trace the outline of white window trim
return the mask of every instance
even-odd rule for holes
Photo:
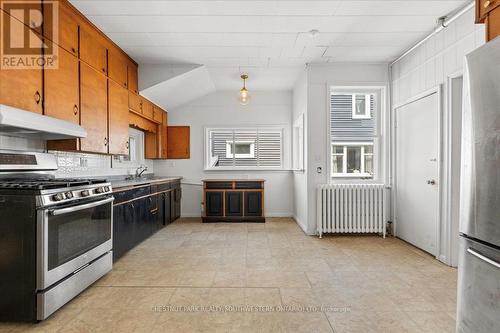
[[[331,147],[336,146],[343,146],[343,153],[331,153],[331,168],[330,172],[331,178],[343,178],[347,177],[351,178],[362,178],[369,177],[370,179],[374,178],[374,174],[363,172],[365,167],[365,156],[368,155],[374,156],[374,153],[364,153],[365,146],[374,146],[373,142],[358,141],[360,142],[331,142]],[[360,164],[361,172],[359,173],[349,173],[345,172],[347,168],[347,146],[360,146],[361,150],[361,156]],[[342,170],[345,171],[341,173],[335,173],[333,170],[333,156],[343,156],[343,163]]]
[[[218,127],[204,127],[205,133],[204,152],[205,156],[203,168],[204,171],[289,171],[284,167],[285,155],[284,143],[285,139],[285,125],[279,126],[260,125],[260,126],[243,127],[239,126],[231,127],[232,126]],[[280,131],[281,140],[280,151],[281,151],[280,162],[280,166],[260,166],[254,167],[244,166],[216,167],[212,166],[213,160],[211,159],[210,144],[210,131],[255,131],[259,132],[274,131]]]
[[[370,98],[371,94],[364,94],[365,102],[365,114],[361,115],[356,114],[356,96],[359,95],[363,95],[363,93],[353,93],[352,96],[352,119],[371,119],[371,114],[370,109],[371,105]]]
[[[226,158],[255,158],[255,141],[246,141],[237,140],[233,141],[226,141]],[[248,154],[235,154],[231,153],[231,146],[234,144],[249,144],[250,146],[250,153]]]

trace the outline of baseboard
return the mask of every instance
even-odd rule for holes
[[[291,213],[269,213],[265,214],[265,217],[274,218],[285,218],[290,217],[288,218],[293,218],[293,214]],[[181,217],[186,218],[201,218],[201,213],[188,213],[184,214],[184,212],[181,216]]]

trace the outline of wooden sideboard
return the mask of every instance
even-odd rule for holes
[[[264,180],[259,179],[255,180],[203,180],[203,199],[202,208],[203,206],[202,218],[203,222],[265,222],[264,209]]]

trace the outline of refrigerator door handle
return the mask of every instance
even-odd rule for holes
[[[467,252],[476,257],[500,269],[500,263],[490,258],[471,248],[469,248],[468,247]]]

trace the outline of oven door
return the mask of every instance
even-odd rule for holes
[[[108,252],[112,249],[112,229],[113,221],[112,212],[113,196],[98,200],[84,203],[80,202],[71,206],[55,207],[39,210],[37,220],[37,290],[42,290],[83,268],[93,260]]]

